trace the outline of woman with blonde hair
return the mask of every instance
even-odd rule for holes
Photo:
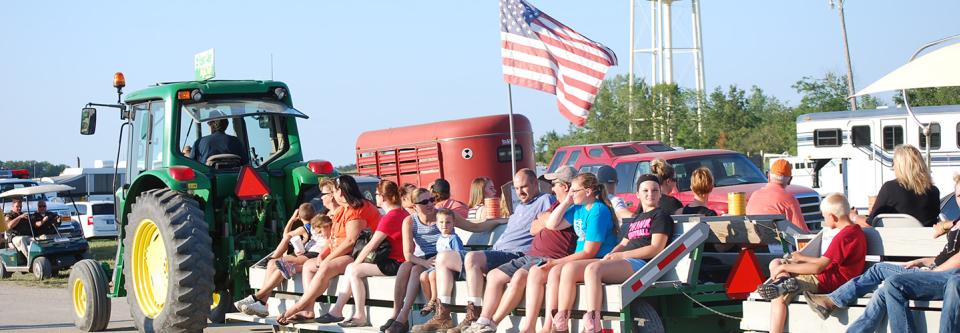
[[[650,172],[659,178],[661,193],[660,200],[657,206],[670,215],[677,215],[682,213],[683,203],[671,194],[676,188],[676,179],[674,167],[662,158],[658,158],[650,161]]]
[[[646,262],[664,250],[673,232],[674,222],[667,211],[663,211],[658,205],[661,201],[660,178],[650,174],[644,174],[637,178],[637,196],[640,202],[635,219],[626,221],[619,227],[620,241],[613,249],[600,260],[586,260],[575,263],[576,272],[570,272],[565,268],[563,272],[564,276],[561,280],[561,288],[558,311],[553,321],[555,331],[560,332],[568,331],[568,320],[575,301],[577,282],[583,281],[585,293],[580,297],[585,305],[581,332],[590,333],[597,333],[602,331],[600,310],[602,305],[603,291],[603,284],[620,284],[645,266]],[[580,279],[567,279],[574,275]]]
[[[705,167],[700,167],[691,174],[690,181],[690,186],[691,190],[694,194],[693,200],[687,205],[683,207],[682,214],[687,215],[694,214],[708,216],[717,216],[717,213],[707,207],[709,196],[714,187],[714,179],[709,168]]]
[[[482,176],[474,179],[471,184],[469,201],[467,205],[468,209],[467,220],[486,220],[485,198],[497,198],[497,191],[491,179]]]
[[[877,215],[894,213],[907,214],[915,218],[927,228],[938,222],[940,193],[937,187],[933,186],[929,170],[919,150],[913,146],[904,144],[896,147],[894,151],[893,168],[896,179],[884,183],[877,195],[876,200],[870,213],[867,218],[851,213],[851,219],[866,227],[871,226]]]
[[[521,332],[531,332],[535,326],[537,316],[539,316],[541,295],[545,296],[545,315],[544,325],[540,332],[550,332],[552,327],[556,332],[567,332],[567,321],[576,293],[576,285],[584,280],[585,267],[603,258],[617,246],[618,222],[606,192],[606,188],[592,173],[581,173],[574,178],[567,195],[551,213],[544,226],[553,230],[562,230],[572,226],[577,237],[574,253],[559,259],[548,259],[543,264],[530,268],[526,289],[526,322],[521,324]],[[542,282],[546,274],[546,287]]]

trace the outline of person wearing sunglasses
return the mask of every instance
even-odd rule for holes
[[[260,289],[255,293],[234,303],[235,307],[244,314],[266,317],[269,313],[266,302],[271,295],[274,288],[278,287],[285,279],[275,263],[287,249],[287,242],[293,234],[312,219],[315,211],[312,204],[303,204],[291,215],[284,229],[283,237],[273,255],[274,259],[268,262],[266,276]],[[333,199],[333,194],[336,189],[336,183],[330,179],[325,179],[320,182],[319,187],[321,191],[319,198],[323,203],[324,208],[331,212],[336,210],[340,205]],[[312,307],[298,314],[304,318],[312,318],[315,316]],[[296,261],[296,270],[301,270],[306,261]],[[308,277],[305,272],[304,281],[309,282],[312,275]]]
[[[278,322],[282,324],[294,319],[300,311],[308,312],[313,308],[316,298],[329,288],[329,283],[334,277],[344,274],[347,266],[354,261],[352,251],[363,229],[376,230],[381,216],[375,204],[364,198],[354,178],[350,176],[343,175],[334,179],[336,186],[332,196],[337,202],[339,206],[332,216],[333,223],[332,234],[329,240],[329,254],[322,259],[314,258],[307,261],[304,265],[303,281],[305,286],[303,295],[297,303],[287,309],[285,313],[278,317]],[[324,323],[330,323],[342,321],[343,317],[337,317],[328,313],[316,318],[317,322]],[[305,320],[310,318],[303,315]]]
[[[540,192],[536,174],[532,169],[525,168],[517,171],[513,179],[514,189],[520,201],[507,221],[507,225],[504,231],[494,244],[491,250],[468,252],[461,267],[457,267],[460,262],[458,257],[444,253],[438,254],[436,262],[437,286],[448,286],[448,288],[438,288],[438,297],[441,301],[436,310],[434,317],[424,324],[415,326],[413,333],[432,332],[453,328],[453,332],[461,332],[478,319],[481,313],[482,298],[485,281],[484,274],[508,262],[526,255],[530,249],[533,237],[531,230],[534,221],[540,213],[547,211],[555,201],[551,195]],[[455,278],[466,279],[468,288],[466,314],[463,321],[455,327],[450,314],[450,304],[442,301],[451,297]],[[503,221],[498,219],[488,221]],[[460,268],[458,274],[456,268]]]
[[[59,223],[59,216],[55,213],[51,212],[47,210],[47,204],[45,200],[39,200],[37,206],[37,211],[31,216],[31,220],[33,223],[34,231],[37,236],[50,235],[56,235],[57,233],[56,227]]]

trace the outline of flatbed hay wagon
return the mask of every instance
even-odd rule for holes
[[[778,215],[763,216],[742,216],[706,217],[676,216],[677,224],[671,241],[664,250],[622,284],[609,284],[604,286],[603,323],[605,333],[635,332],[730,332],[738,330],[742,309],[740,296],[726,294],[728,278],[737,271],[741,280],[762,280],[761,272],[744,263],[744,269],[734,270],[744,255],[736,250],[741,246],[762,248],[766,249],[771,246],[793,248],[797,238],[804,238],[798,229]],[[228,321],[254,322],[272,325],[276,331],[303,332],[371,332],[376,329],[345,329],[333,324],[320,324],[312,323],[281,326],[276,323],[276,316],[298,301],[303,289],[299,275],[275,289],[268,302],[270,316],[263,318],[237,313],[227,314]],[[367,310],[373,327],[381,325],[392,313],[394,277],[369,277],[367,281],[368,295]],[[458,234],[472,250],[489,248],[505,228],[499,227],[488,233],[472,233],[457,229]],[[453,299],[455,321],[462,319],[466,298],[466,283],[461,281],[455,285]],[[325,313],[336,300],[336,282],[332,282],[316,303],[315,310],[319,314]],[[518,308],[497,327],[500,332],[514,332],[524,314],[523,308]],[[259,287],[265,271],[266,258],[250,268],[250,288]],[[571,330],[579,331],[582,300],[577,300]],[[766,253],[755,256],[763,267],[781,254]],[[419,316],[418,311],[412,311],[411,324],[423,323],[430,318]],[[734,252],[714,252],[714,248],[724,244],[735,247]],[[350,304],[344,313],[352,312]],[[577,293],[583,295],[582,285]]]

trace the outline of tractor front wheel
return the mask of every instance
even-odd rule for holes
[[[107,296],[108,290],[108,283],[106,274],[98,263],[94,260],[86,259],[75,264],[71,270],[68,285],[75,312],[75,326],[82,331],[92,332],[103,331],[108,325],[111,312],[111,302]]]
[[[214,264],[211,239],[203,212],[196,201],[170,189],[156,189],[143,192],[137,198],[128,216],[127,235],[124,240],[124,268],[127,296],[135,326],[142,332],[200,332],[206,327],[212,301],[214,273]]]

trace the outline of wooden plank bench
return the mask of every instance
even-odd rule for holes
[[[932,228],[913,228],[879,227],[864,229],[868,244],[867,267],[878,262],[903,262],[917,258],[935,256],[941,251],[946,242],[944,238],[934,239]],[[859,299],[845,310],[840,310],[826,320],[821,320],[808,306],[804,297],[797,297],[788,307],[788,316],[784,328],[785,332],[844,332],[850,324],[862,315],[871,295],[869,294]],[[769,331],[770,303],[755,293],[743,304],[744,314],[740,327],[745,331]],[[939,325],[942,301],[911,301],[910,306],[916,323],[919,329],[934,332]],[[801,251],[806,255],[819,256],[821,233]],[[885,319],[879,331],[890,332]]]
[[[671,295],[682,298],[678,291],[693,291],[698,285],[699,262],[704,244],[709,239],[715,243],[746,243],[761,244],[773,242],[775,233],[764,231],[776,229],[776,225],[788,234],[800,232],[780,217],[764,217],[761,223],[742,217],[701,218],[697,217],[679,217],[672,240],[665,249],[624,283],[604,286],[603,305],[604,327],[613,329],[605,331],[612,333],[631,331],[646,320],[643,316],[651,313],[637,310],[638,298]],[[368,313],[374,327],[379,326],[391,315],[395,277],[369,277],[367,281]],[[303,291],[299,276],[280,284],[267,304],[271,315],[266,318],[256,318],[237,313],[229,314],[228,319],[277,325],[274,318],[296,302]],[[472,233],[461,230],[456,230],[468,248],[479,249],[489,248],[505,227],[501,226],[489,233]],[[466,304],[466,282],[457,281],[452,295],[456,321],[461,320],[463,308]],[[337,279],[334,279],[315,305],[315,310],[319,314],[325,313],[335,300]],[[299,324],[276,329],[340,332],[344,330],[335,325]],[[515,331],[524,312],[521,307],[498,326],[499,331]],[[250,268],[250,288],[259,288],[266,269],[261,265]],[[722,294],[722,285],[709,285],[713,294],[719,292],[719,296],[710,296],[718,300],[727,300]],[[418,311],[411,311],[411,322],[415,324],[425,322],[428,318],[419,316]],[[571,330],[576,331],[580,328],[579,315],[574,315]],[[583,300],[578,299],[575,308],[580,309],[584,308]],[[344,311],[345,315],[352,313],[351,304]],[[695,316],[699,311],[691,311],[688,315]],[[584,292],[581,284],[578,295]],[[423,304],[424,300],[418,297],[418,303]],[[754,224],[763,224],[767,227],[758,227]]]

